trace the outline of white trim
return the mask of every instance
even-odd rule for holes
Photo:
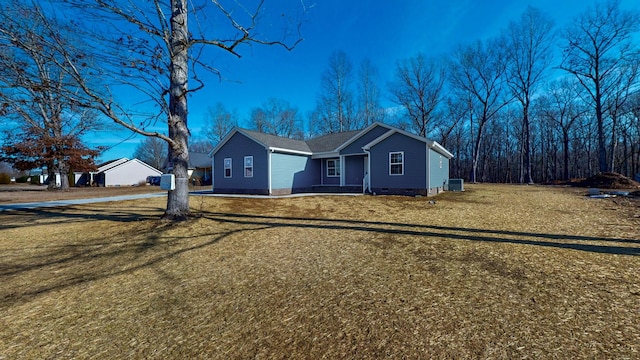
[[[112,168],[120,165],[129,161],[129,159],[125,157],[124,158],[118,159],[111,162],[102,166],[97,168],[97,170],[93,173],[97,173],[104,172]]]
[[[229,157],[223,159],[223,177],[226,178],[232,178],[233,172],[233,162],[231,157]],[[229,169],[229,171],[230,169],[229,176],[227,176],[226,170]],[[229,160],[229,167],[226,166],[227,160]]]
[[[432,148],[437,152],[443,155],[449,159],[453,158],[455,156],[454,155],[444,148],[442,145],[435,141],[430,141],[428,144],[430,148]]]
[[[403,176],[404,174],[404,170],[405,160],[404,151],[390,151],[389,154],[389,176]],[[391,159],[393,154],[401,154],[401,162],[399,163],[392,163]],[[394,165],[401,165],[401,173],[399,174],[392,174],[392,166]]]
[[[334,151],[331,151],[327,152],[323,152],[313,153],[312,155],[312,159],[322,159],[338,157],[339,156],[339,152]]]
[[[253,155],[247,155],[249,156],[244,156],[243,161],[243,174],[245,178],[253,178],[254,170],[254,159]],[[247,174],[247,169],[250,168],[251,168],[251,173],[249,177]],[[251,166],[247,166],[247,160],[250,159],[251,159]]]
[[[332,178],[341,177],[342,171],[341,173],[342,167],[342,162],[340,156],[339,158],[327,159],[324,161],[326,164],[326,177],[328,178]],[[328,165],[330,161],[334,162],[333,168],[336,173],[338,174],[332,175],[329,174],[329,167]],[[336,161],[340,162],[337,164],[335,164],[335,160]]]
[[[361,131],[345,142],[336,149],[337,152],[339,152],[345,148],[350,145],[358,139],[373,129],[378,126],[380,126],[389,130],[392,130],[392,127],[388,125],[379,122],[375,122],[370,125]]]
[[[294,150],[282,148],[274,147],[270,147],[267,149],[273,152],[287,153],[294,154],[305,155],[309,156],[313,155],[313,153],[304,151]]]
[[[362,147],[363,150],[366,151],[370,150],[371,148],[389,137],[397,132],[394,130],[389,130],[389,131],[378,137]]]
[[[273,152],[269,151],[266,153],[268,154],[267,158],[268,178],[268,194],[271,195],[272,195],[272,153]]]

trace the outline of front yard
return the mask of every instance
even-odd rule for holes
[[[637,200],[586,198],[586,190],[536,186],[466,185],[467,193],[443,193],[430,203],[431,198],[368,196],[329,196],[280,199],[254,199],[191,197],[194,219],[172,226],[158,220],[166,202],[163,198],[0,213],[0,359],[41,358],[213,358],[226,359],[269,358],[640,358],[640,208]]]

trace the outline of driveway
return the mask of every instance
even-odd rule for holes
[[[13,210],[30,209],[52,207],[59,207],[64,206],[84,204],[106,202],[130,200],[145,198],[167,196],[166,192],[161,193],[141,194],[114,196],[110,197],[92,198],[77,199],[61,200],[25,203],[5,204],[0,204],[0,211]]]

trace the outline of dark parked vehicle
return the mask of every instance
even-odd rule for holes
[[[148,176],[147,179],[147,183],[150,185],[155,185],[159,186],[161,182],[161,177],[159,176]]]

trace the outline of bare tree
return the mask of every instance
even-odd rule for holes
[[[444,67],[439,66],[435,61],[426,59],[422,53],[415,57],[400,61],[397,65],[395,75],[395,79],[389,86],[393,101],[402,106],[406,111],[411,123],[411,128],[419,135],[425,137],[435,127],[432,123],[435,117],[435,113],[436,109],[442,100],[442,91],[445,79],[445,74]]]
[[[385,112],[380,105],[380,92],[376,83],[376,79],[378,72],[376,68],[369,59],[366,59],[361,62],[358,75],[358,108],[357,119],[358,127],[365,127],[373,123],[384,121]]]
[[[205,123],[204,136],[210,141],[213,146],[217,145],[234,127],[238,126],[238,115],[234,112],[229,112],[222,103],[219,102],[208,108],[208,112],[207,119],[205,119]]]
[[[563,35],[565,43],[563,47],[563,57],[560,68],[574,75],[587,91],[594,107],[597,132],[598,158],[599,170],[603,172],[608,170],[605,131],[606,103],[611,96],[618,72],[628,64],[639,61],[637,48],[633,46],[631,36],[640,29],[640,16],[638,11],[627,11],[620,9],[620,0],[609,0],[606,4],[598,3],[574,19],[572,23],[565,31]]]
[[[198,70],[218,71],[209,61],[211,50],[218,50],[239,57],[241,44],[278,45],[290,50],[301,40],[297,31],[299,11],[292,15],[284,11],[272,8],[281,23],[285,33],[274,34],[258,27],[259,19],[264,18],[264,0],[251,3],[251,8],[236,2],[225,4],[218,0],[213,0],[197,4],[183,0],[151,1],[59,0],[84,14],[73,19],[78,31],[84,31],[83,37],[94,45],[95,51],[88,57],[97,61],[91,62],[66,54],[65,61],[70,69],[69,73],[80,86],[81,92],[71,95],[80,106],[96,109],[115,122],[139,134],[160,138],[168,143],[170,160],[176,179],[176,189],[169,191],[164,219],[179,220],[187,218],[190,214],[188,190],[188,142],[190,134],[187,120],[188,108],[187,95],[205,86]],[[129,105],[112,96],[124,87],[147,99],[160,110],[153,117],[133,116]],[[166,115],[167,134],[147,128]],[[92,86],[88,80],[97,76],[102,80],[102,87]],[[79,71],[84,65],[92,68],[92,78]],[[217,26],[206,26],[213,21]],[[190,87],[190,79],[196,86]],[[65,45],[57,43],[62,50]]]
[[[586,109],[583,102],[580,97],[580,85],[575,81],[573,82],[567,79],[561,79],[550,83],[544,95],[537,99],[535,106],[540,115],[550,120],[560,131],[561,135],[563,159],[563,180],[569,180],[571,176],[570,167],[570,143],[572,132],[579,119],[585,115]]]
[[[531,104],[531,98],[542,83],[543,77],[551,62],[553,38],[552,33],[553,21],[539,10],[529,6],[518,22],[511,22],[504,35],[507,64],[507,82],[512,92],[522,107],[523,135],[524,141],[523,146],[524,154],[524,181],[533,184],[531,157],[531,129],[529,111]]]
[[[146,137],[136,148],[132,156],[157,169],[162,169],[167,161],[167,155],[168,151],[166,142],[156,137]]]
[[[5,160],[12,162],[23,170],[33,167],[46,166],[50,180],[48,185],[49,189],[69,190],[68,175],[73,166],[76,171],[91,170],[94,166],[92,157],[98,154],[98,149],[88,149],[80,140],[83,135],[99,126],[95,112],[80,108],[68,98],[59,94],[78,91],[78,87],[68,74],[69,65],[64,63],[64,68],[57,66],[62,63],[67,52],[62,52],[52,43],[56,41],[65,44],[58,38],[62,32],[70,42],[75,40],[63,25],[57,27],[57,32],[50,31],[49,24],[59,24],[59,19],[45,19],[42,10],[37,3],[28,5],[21,1],[10,0],[0,5],[0,21],[3,25],[0,29],[0,115],[15,120],[15,124],[19,124],[13,133],[9,132],[4,145]],[[83,52],[76,52],[75,56],[81,57]],[[52,181],[59,175],[60,182]]]
[[[298,113],[298,109],[282,99],[270,98],[260,107],[253,109],[251,113],[251,123],[254,130],[278,136],[290,138],[300,139],[304,138],[304,132],[302,128],[302,121]]]
[[[640,72],[640,55],[637,60],[626,64],[615,71],[616,74],[612,77],[610,88],[610,94],[603,105],[609,117],[611,124],[609,163],[609,171],[616,171],[616,152],[619,141],[620,121],[628,112],[628,108],[627,104],[631,101],[630,95],[631,91],[637,88]]]
[[[480,40],[466,47],[460,47],[454,52],[451,67],[451,85],[457,91],[460,98],[468,102],[471,136],[473,150],[470,182],[475,183],[485,127],[510,100],[506,98],[504,93],[505,83],[504,77],[506,70],[503,51],[499,43],[495,40],[483,44]]]
[[[331,133],[347,131],[354,129],[354,112],[353,94],[351,88],[351,83],[353,76],[352,64],[345,52],[341,51],[335,51],[330,55],[327,69],[321,74],[321,93],[319,97],[316,111],[321,114],[318,118],[325,122],[321,126],[323,133]]]

